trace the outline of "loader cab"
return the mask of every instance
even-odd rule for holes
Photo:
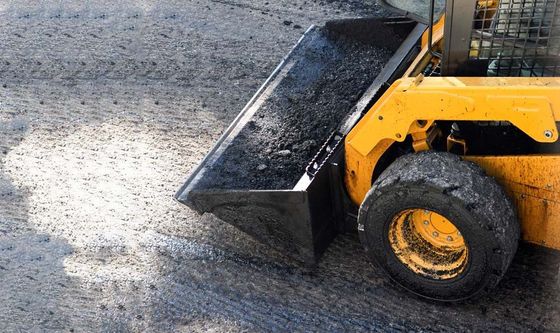
[[[471,1],[437,0],[414,1],[406,0],[384,0],[380,2],[391,10],[428,25],[423,44],[428,46],[427,58],[439,58],[435,60],[420,62],[414,70],[409,71],[408,76],[424,75],[431,76],[432,72],[426,69],[427,65],[437,63],[437,74],[441,76],[482,77],[559,77],[560,29],[558,22],[556,2],[525,2],[510,0],[485,0]]]

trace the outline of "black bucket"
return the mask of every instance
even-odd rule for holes
[[[425,27],[402,19],[353,19],[330,21],[323,27],[311,27],[254,96],[198,167],[191,174],[176,196],[178,200],[200,213],[211,213],[269,245],[308,264],[314,264],[340,228],[341,221],[345,219],[345,210],[342,203],[347,202],[342,181],[343,140],[347,133],[387,85],[400,76],[417,53],[418,41]]]

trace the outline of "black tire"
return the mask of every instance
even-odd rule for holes
[[[360,208],[358,219],[358,228],[361,241],[369,257],[388,274],[391,279],[404,288],[422,297],[440,301],[460,301],[486,292],[497,285],[507,270],[517,249],[519,234],[519,226],[514,207],[500,186],[476,164],[462,160],[458,156],[448,153],[430,151],[406,155],[393,162],[375,181]],[[454,224],[464,239],[468,253],[468,260],[462,272],[451,279],[435,279],[417,274],[406,266],[396,255],[389,240],[389,228],[395,216],[407,209],[425,209],[441,214]]]

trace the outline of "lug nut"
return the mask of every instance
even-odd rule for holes
[[[453,241],[453,238],[451,236],[447,236],[446,240],[447,238],[447,242],[448,240],[449,242]]]
[[[460,238],[461,234],[458,230],[457,234]]]
[[[439,233],[435,231],[431,234],[435,237],[438,237],[439,235]]]
[[[428,224],[429,226],[429,221],[428,220],[424,220],[423,223],[423,224],[427,226]]]

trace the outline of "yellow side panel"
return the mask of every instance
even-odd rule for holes
[[[345,139],[345,152],[346,170],[345,179],[347,192],[354,203],[360,205],[371,186],[374,169],[382,153],[389,147],[386,142],[404,142],[408,135],[427,131],[435,121],[508,121],[536,141],[549,143],[556,142],[559,137],[556,121],[560,121],[560,78],[474,77],[424,77],[420,75],[414,78],[406,78],[395,81],[351,131]]]
[[[479,164],[490,175],[496,178],[513,200],[517,208],[520,220],[523,239],[529,242],[560,250],[560,155],[536,155],[534,156],[493,156],[477,157],[470,156],[464,158]]]
[[[443,38],[445,21],[445,15],[440,18],[440,19],[433,27],[432,41],[433,43],[438,41],[442,39]],[[428,44],[428,35],[429,31],[430,30],[426,29],[422,36],[421,41],[422,48],[427,48]]]

